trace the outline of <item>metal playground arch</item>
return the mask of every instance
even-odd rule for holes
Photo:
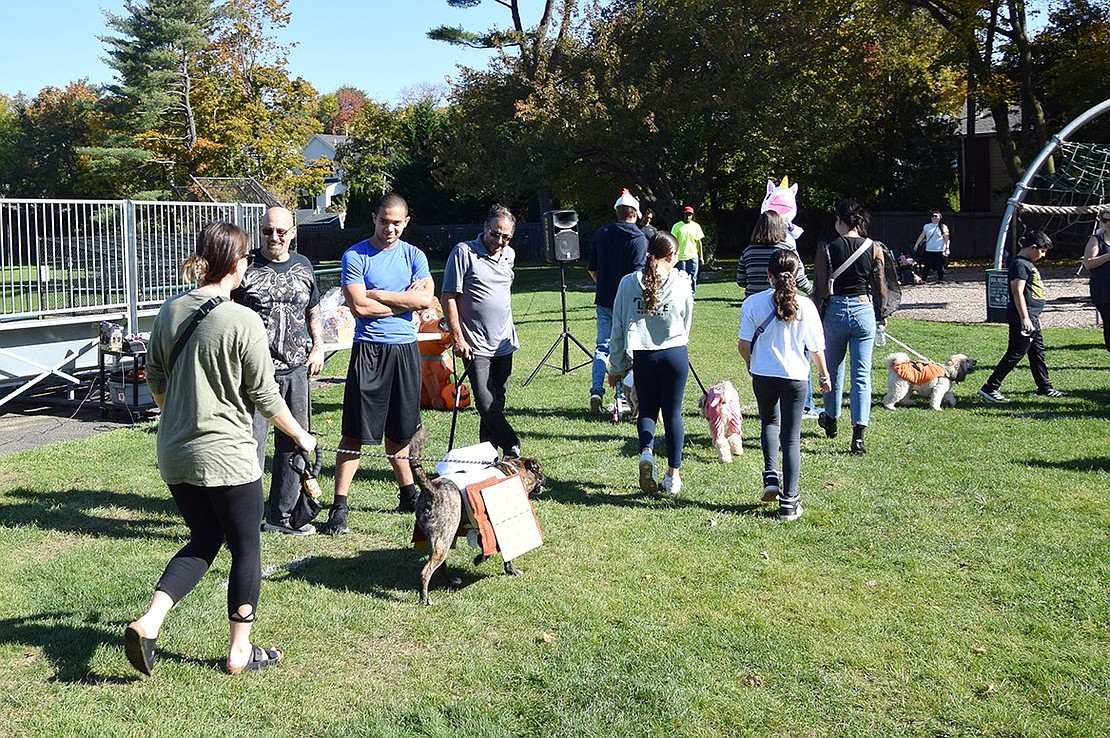
[[[60,381],[73,390],[81,383],[75,373],[96,368],[100,321],[123,323],[131,334],[148,329],[163,300],[188,288],[179,274],[180,263],[193,250],[196,234],[208,221],[230,221],[251,232],[256,231],[266,207],[258,204],[178,202],[0,199],[0,407],[45,380]]]
[[[1032,183],[1039,175],[1046,162],[1059,150],[1068,146],[1070,137],[1085,125],[1106,113],[1110,108],[1110,98],[1090,108],[1061,129],[1041,151],[1027,169],[1010,197],[999,228],[994,257],[994,266],[996,270],[1001,268],[1008,243],[1017,243],[1019,235],[1017,231],[1018,217],[1023,212],[1051,215],[1093,215],[1110,208],[1104,193],[1107,163],[1110,158],[1104,147],[1098,172],[1081,173],[1071,184],[1068,193],[1085,195],[1088,202],[1082,205],[1049,203],[1039,204],[1027,203],[1026,199],[1033,189]],[[1099,202],[1090,202],[1091,197],[1097,197]]]

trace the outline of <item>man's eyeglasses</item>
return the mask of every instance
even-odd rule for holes
[[[262,234],[268,237],[276,233],[279,238],[283,238],[293,229],[285,229],[269,227],[263,227],[261,230]]]
[[[1100,222],[1110,222],[1110,214],[1104,214],[1099,217]]]
[[[513,233],[504,233],[493,231],[487,231],[490,238],[494,240],[508,242],[513,238]]]

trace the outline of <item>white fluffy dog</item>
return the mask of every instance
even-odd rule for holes
[[[738,393],[730,381],[724,380],[709,388],[699,401],[699,408],[709,424],[711,437],[721,463],[731,463],[734,455],[743,455],[742,436],[742,415]]]
[[[892,411],[896,405],[913,406],[913,393],[929,397],[930,408],[940,411],[945,403],[953,407],[957,406],[951,384],[963,381],[967,374],[976,368],[976,361],[962,354],[952,355],[944,365],[923,361],[912,361],[906,353],[894,353],[887,357],[885,364],[889,371],[888,390],[883,402],[885,408]]]

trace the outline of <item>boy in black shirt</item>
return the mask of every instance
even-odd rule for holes
[[[978,394],[988,400],[998,403],[1007,403],[1011,400],[999,391],[1002,381],[1028,352],[1030,369],[1037,387],[1037,394],[1050,397],[1067,397],[1065,393],[1053,387],[1049,380],[1039,317],[1046,303],[1044,283],[1035,265],[1052,247],[1052,241],[1042,231],[1034,230],[1029,233],[1025,247],[1020,250],[1010,264],[1008,272],[1010,291],[1007,313],[1009,328],[1009,340],[1006,352]]]

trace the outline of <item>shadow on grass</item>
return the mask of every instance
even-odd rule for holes
[[[4,493],[0,507],[0,520],[6,525],[29,525],[44,529],[117,538],[175,538],[179,535],[180,517],[168,491],[164,497],[150,496],[107,490],[72,490],[46,492],[19,488]],[[118,517],[91,512],[103,508],[119,508],[122,512]]]
[[[50,612],[0,620],[0,643],[9,643],[37,650],[55,667],[55,673],[48,681],[90,685],[126,684],[142,677],[138,673],[128,676],[97,674],[91,670],[90,662],[101,646],[119,650],[121,661],[126,664],[123,648],[124,623],[101,623],[96,614],[59,612]],[[222,668],[224,662],[192,658],[159,649],[157,655],[158,661],[175,661]],[[28,651],[27,656],[28,662],[38,655]]]
[[[1089,457],[1054,461],[1029,459],[1019,462],[1027,466],[1038,468],[1064,470],[1083,472],[1110,472],[1110,457]]]
[[[749,504],[717,505],[692,499],[684,496],[672,497],[661,492],[647,493],[637,489],[631,492],[620,494],[611,492],[609,487],[599,483],[585,482],[563,482],[549,478],[542,497],[570,505],[626,507],[633,508],[686,508],[703,510],[708,512],[727,513],[738,515],[750,515],[756,517],[774,517],[775,511],[762,504]]]
[[[384,548],[360,551],[355,558],[343,557],[315,556],[305,566],[289,571],[288,577],[333,590],[354,592],[387,601],[418,603],[420,573],[427,559],[427,549],[401,548]],[[473,550],[467,546],[464,539],[449,553],[446,564],[452,578],[459,580],[458,584],[449,585],[451,589],[461,589],[488,576],[501,576],[501,561],[499,556],[483,564],[484,572],[462,566],[474,559]],[[431,580],[430,594],[441,591],[448,586],[442,566]]]

